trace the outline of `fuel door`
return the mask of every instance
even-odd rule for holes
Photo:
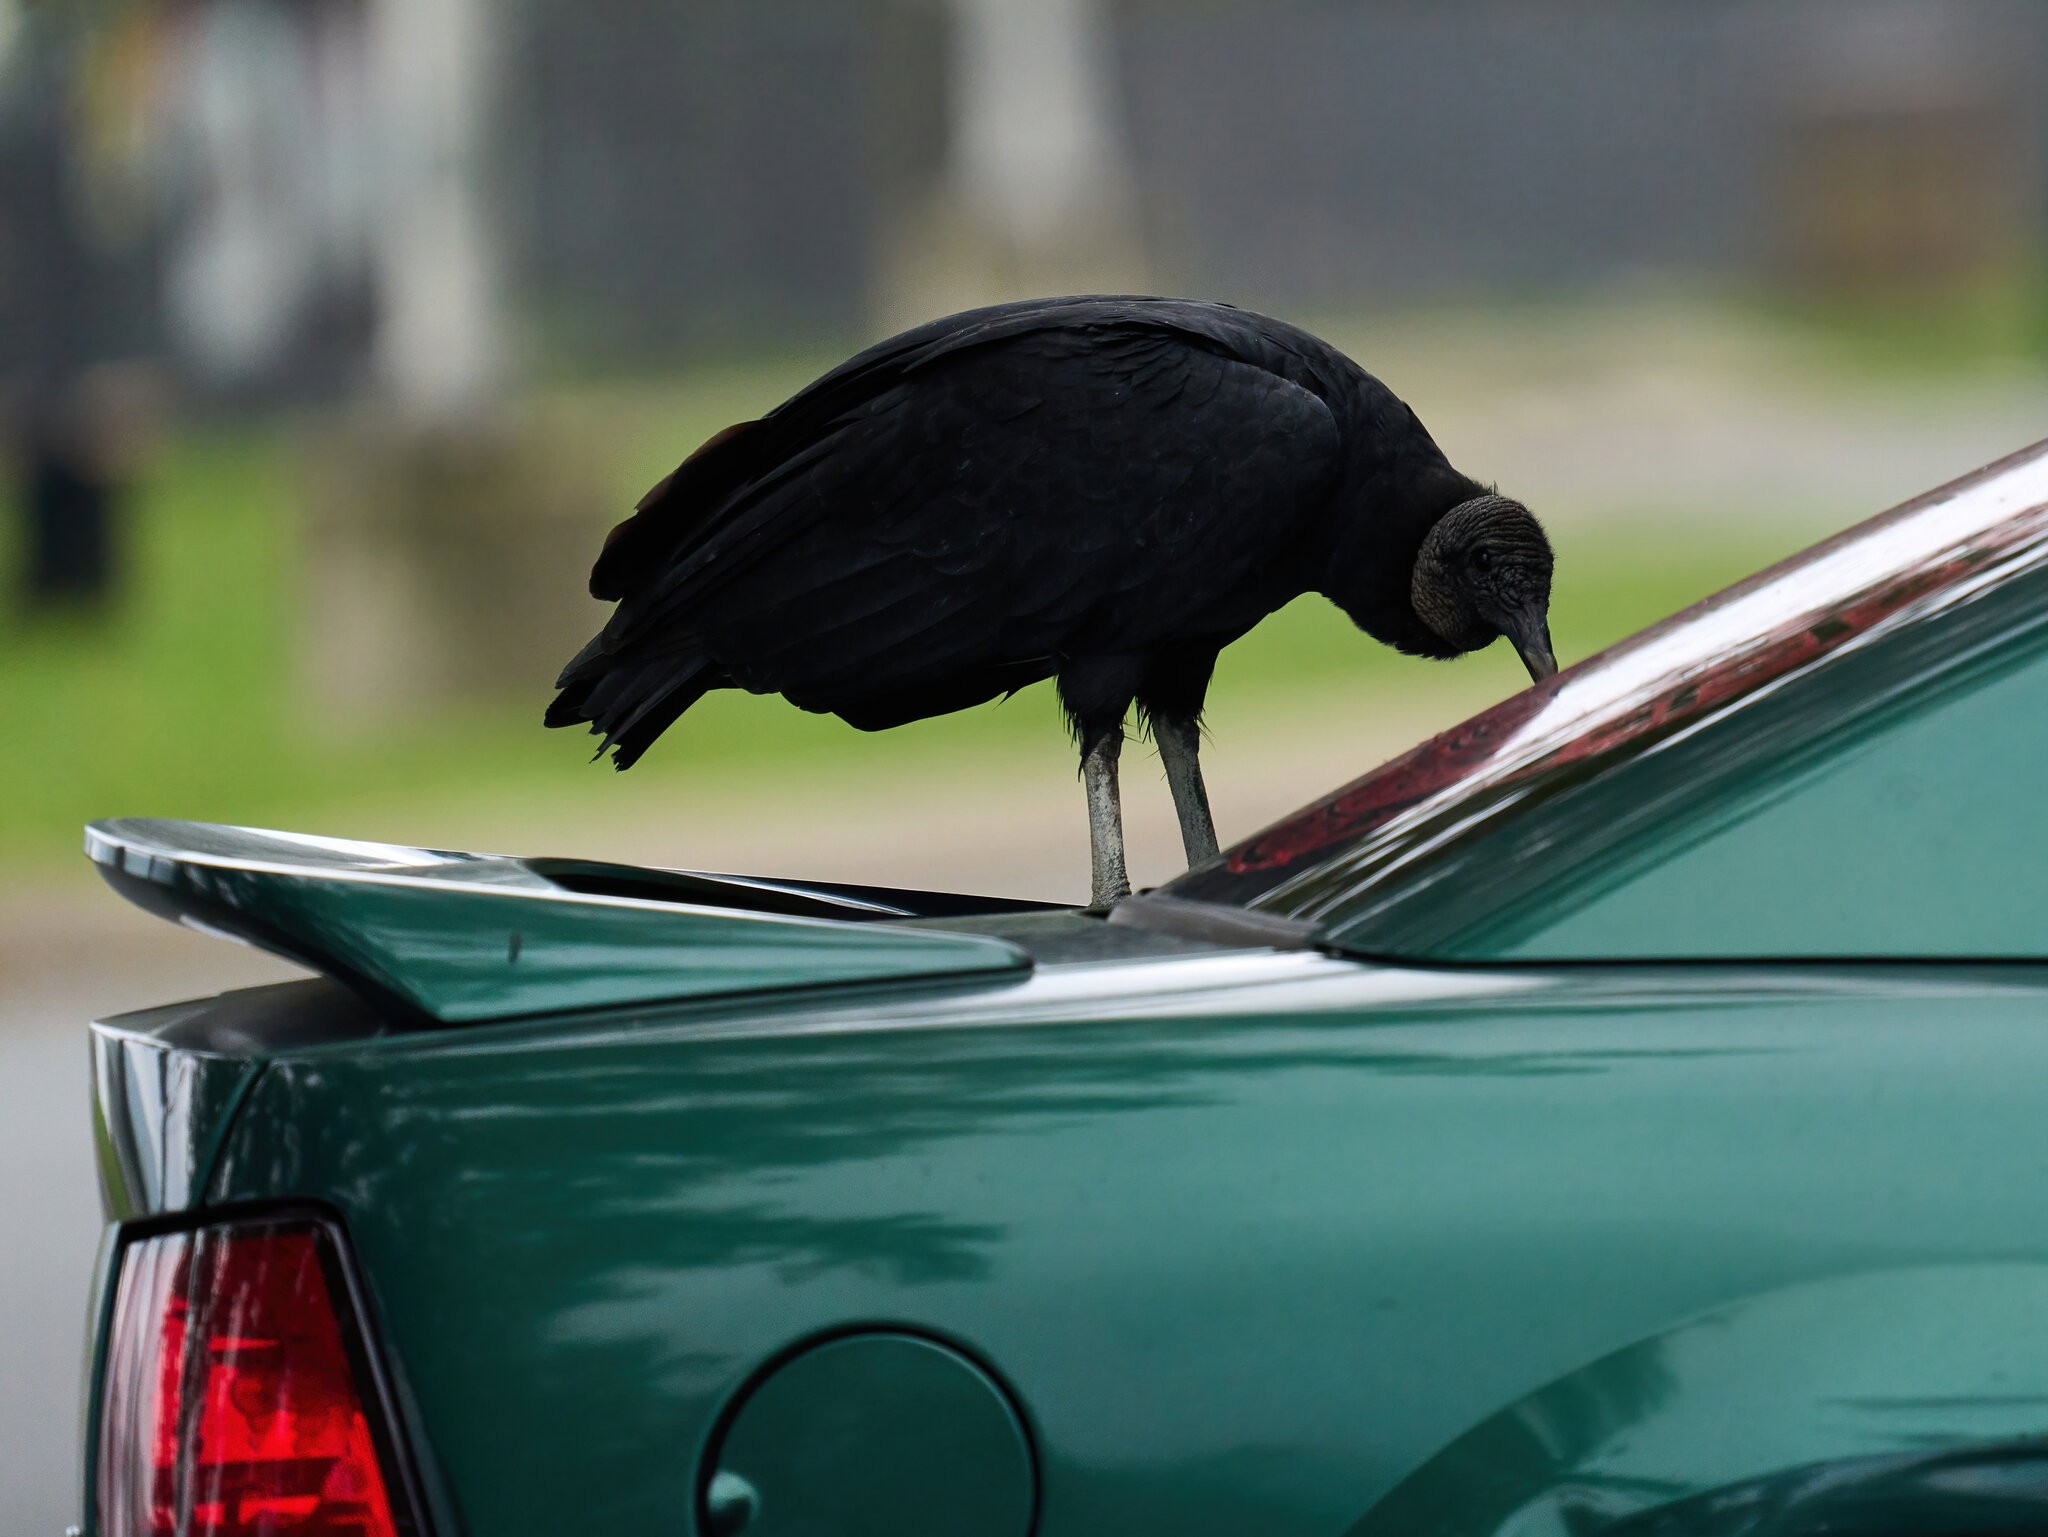
[[[1027,1431],[1008,1394],[983,1368],[950,1346],[909,1333],[874,1331],[836,1337],[801,1349],[765,1370],[736,1398],[708,1452],[697,1488],[699,1530],[709,1537],[1008,1537],[1029,1537],[1036,1513],[1037,1473]]]

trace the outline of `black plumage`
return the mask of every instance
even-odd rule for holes
[[[1107,759],[1113,808],[1115,751],[1130,706],[1184,738],[1194,795],[1193,732],[1217,653],[1297,594],[1322,591],[1374,637],[1410,653],[1444,657],[1470,649],[1548,604],[1549,548],[1526,511],[1454,470],[1407,405],[1334,348],[1293,326],[1223,305],[1146,297],[1090,297],[1011,303],[939,320],[865,350],[760,419],[722,431],[655,487],[608,540],[590,579],[594,595],[619,602],[609,623],[564,670],[547,724],[591,723],[622,769],[707,690],[744,687],[875,730],[974,705],[1052,676],[1087,758]],[[1491,507],[1466,543],[1490,539],[1503,558],[1491,585],[1451,586],[1433,606],[1415,586],[1429,535],[1454,507]],[[1097,825],[1096,901],[1106,901],[1103,832]],[[1548,650],[1533,634],[1516,636],[1527,657]],[[1192,857],[1201,841],[1182,806]]]

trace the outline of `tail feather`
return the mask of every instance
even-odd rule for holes
[[[610,621],[566,666],[557,679],[558,694],[544,715],[549,728],[588,723],[620,770],[632,765],[664,730],[705,693],[730,682],[723,669],[697,649],[697,641],[651,592],[667,575],[678,552],[700,539],[732,493],[755,469],[764,449],[760,422],[741,422],[715,435],[642,499],[633,516],[613,530],[591,573],[590,590],[597,598],[622,602]]]
[[[616,768],[622,770],[635,763],[658,736],[703,695],[724,682],[716,665],[703,655],[630,657],[606,656],[592,644],[562,674],[559,693],[544,715],[547,727],[563,727],[586,723],[602,738],[597,755],[611,753]]]

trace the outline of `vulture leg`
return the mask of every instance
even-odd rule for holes
[[[1152,719],[1153,734],[1158,747],[1177,814],[1189,869],[1196,869],[1218,855],[1217,836],[1199,764],[1199,723],[1194,717],[1159,716]]]
[[[1117,768],[1123,737],[1121,723],[1096,736],[1083,755],[1082,768],[1088,804],[1091,851],[1091,896],[1088,911],[1105,913],[1130,891],[1125,856]]]

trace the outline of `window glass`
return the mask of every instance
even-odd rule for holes
[[[2048,664],[2037,663],[1895,725],[1658,862],[1583,902],[1562,904],[1546,921],[1500,947],[1503,956],[1586,955],[2028,955],[2048,952],[2048,801],[2040,794],[2048,753]]]
[[[2048,653],[2039,640],[2045,595],[2013,591],[1952,621],[1918,625],[1788,683],[1701,727],[1528,807],[1511,807],[1472,835],[1448,845],[1330,927],[1338,943],[1364,952],[1469,959],[1948,957],[2048,958]]]

